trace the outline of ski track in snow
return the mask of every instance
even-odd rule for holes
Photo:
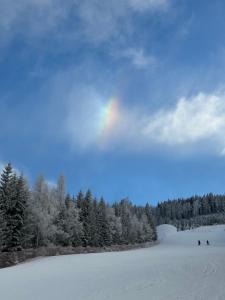
[[[119,252],[92,254],[85,254],[42,258],[12,267],[0,270],[0,299],[7,300],[134,300],[225,300],[225,225],[209,226],[178,233],[172,225],[162,225],[158,228],[160,244],[151,248],[142,249],[123,252]],[[198,238],[202,241],[202,246],[197,246]],[[204,245],[207,239],[211,242],[210,246]]]

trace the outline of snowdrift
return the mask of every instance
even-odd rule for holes
[[[161,224],[163,225],[159,225],[157,228],[158,240],[161,241],[168,239],[170,235],[172,235],[176,233],[177,232],[177,228],[175,226],[166,224]]]

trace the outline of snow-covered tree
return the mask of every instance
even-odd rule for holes
[[[13,201],[11,209],[11,221],[12,225],[11,232],[11,249],[17,250],[21,250],[23,246],[24,242],[26,238],[26,230],[25,228],[27,215],[28,201],[29,193],[27,185],[25,180],[23,176],[21,174],[19,178],[18,179],[15,175],[13,184],[15,184],[14,189],[15,189],[14,194]]]
[[[82,224],[79,219],[79,211],[75,205],[74,201],[72,201],[69,195],[67,195],[65,201],[65,205],[61,207],[61,211],[60,212],[56,223],[57,225],[56,239],[56,243],[65,246],[78,246],[82,244],[83,230]]]
[[[36,181],[32,193],[30,205],[32,216],[33,237],[34,235],[33,241],[35,248],[43,245],[47,245],[54,242],[55,235],[56,231],[56,227],[54,223],[55,217],[55,203],[50,200],[51,192],[43,176],[39,176]]]
[[[98,202],[97,211],[97,230],[99,235],[99,239],[98,242],[99,246],[103,246],[106,245],[106,246],[110,245],[112,241],[111,240],[110,230],[108,217],[107,216],[107,208],[105,202],[103,198],[102,197],[99,203]]]

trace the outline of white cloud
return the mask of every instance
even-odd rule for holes
[[[153,67],[156,65],[157,61],[155,57],[151,55],[147,55],[145,54],[143,49],[129,48],[122,53],[122,56],[125,57],[129,58],[134,66],[139,69],[144,69],[149,67]]]
[[[182,98],[177,101],[176,105],[167,109],[163,109],[153,114],[144,112],[138,109],[119,106],[119,116],[116,123],[104,140],[104,149],[109,149],[142,150],[146,150],[152,147],[158,147],[163,148],[166,152],[166,147],[175,152],[184,151],[189,148],[193,152],[210,151],[221,155],[225,155],[225,94],[221,93],[208,95],[201,93],[191,98]],[[70,103],[67,118],[67,132],[69,135],[70,142],[78,148],[102,147],[102,137],[99,133],[99,113],[103,105],[106,98],[100,98],[95,92],[83,94],[79,102]]]
[[[85,148],[95,143],[98,138],[99,130],[99,118],[101,111],[101,99],[94,89],[90,88],[90,87],[86,89],[81,87],[79,91],[72,90],[68,98],[67,107],[67,113],[65,125],[66,131],[70,140],[73,144],[78,145],[82,148]]]
[[[78,6],[79,16],[84,28],[86,35],[92,40],[98,41],[107,40],[112,37],[120,38],[126,33],[132,31],[132,12],[147,13],[145,12],[165,11],[169,6],[172,0],[116,0],[112,1],[94,0],[96,1],[83,0]]]
[[[151,117],[147,126],[144,131],[147,137],[156,142],[169,145],[179,145],[198,142],[202,140],[216,138],[218,142],[225,143],[225,138],[223,138],[223,133],[225,129],[225,95],[208,95],[201,93],[200,94],[190,99],[183,98],[179,100],[173,109],[163,110]]]
[[[108,40],[110,37],[117,36],[123,32],[126,28],[128,26],[127,21],[127,15],[128,13],[127,8],[126,1],[98,1],[100,0],[94,1],[83,0],[77,7],[78,11],[78,15],[81,22],[81,26],[85,35],[89,40],[97,42],[102,41]]]
[[[167,9],[171,1],[165,0],[128,0],[129,3],[132,8],[138,11],[150,10],[148,9],[152,10],[161,9],[159,10]]]
[[[55,27],[59,24],[63,17],[68,14],[67,7],[63,5],[61,1],[57,0],[23,0],[19,1],[7,0],[2,0],[0,4],[0,30],[9,34],[21,30],[26,32],[31,31],[35,33],[47,31]]]
[[[116,0],[112,1],[96,0],[93,1],[85,0],[80,1],[76,0],[22,0],[18,1],[10,0],[0,0],[0,36],[2,43],[4,38],[10,40],[19,33],[31,37],[41,37],[52,32],[58,35],[61,28],[61,37],[66,36],[74,37],[80,34],[83,39],[84,35],[90,40],[95,41],[104,41],[114,36],[118,37],[125,34],[130,28],[131,19],[133,11],[145,12],[147,11],[164,10],[172,0]]]
[[[109,149],[117,145],[117,143],[121,140],[129,142],[136,131],[136,124],[131,122],[136,119],[136,114],[135,110],[129,109],[129,111],[125,109],[117,98],[115,98],[115,107],[111,110],[107,110],[112,100],[108,94],[101,93],[91,86],[85,86],[79,85],[79,88],[75,87],[72,87],[69,92],[61,91],[63,95],[64,100],[63,105],[66,111],[60,132],[63,139],[67,139],[72,146],[73,149],[77,151],[93,148],[94,149]],[[59,103],[58,111],[63,103]],[[54,133],[59,135],[59,130]],[[54,109],[56,102],[54,97]]]

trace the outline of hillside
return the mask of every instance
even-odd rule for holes
[[[157,204],[154,210],[155,219],[158,225],[163,224],[171,224],[175,226],[180,230],[184,230],[201,226],[213,225],[218,224],[225,224],[225,195],[215,195],[210,193],[203,196],[193,196],[189,198],[183,199],[178,199],[165,201]]]
[[[154,247],[123,252],[88,254],[43,258],[5,269],[0,269],[0,287],[2,300],[59,300],[63,299],[72,300],[101,300],[105,299],[114,300],[147,300],[151,299],[158,300],[172,300],[176,299],[183,300],[217,300],[225,299],[224,277],[225,271],[225,225],[205,227],[176,233],[176,228],[170,225],[163,225],[158,228],[160,244]],[[202,240],[202,246],[197,246],[197,239]],[[204,245],[207,239],[211,242],[210,246]]]

